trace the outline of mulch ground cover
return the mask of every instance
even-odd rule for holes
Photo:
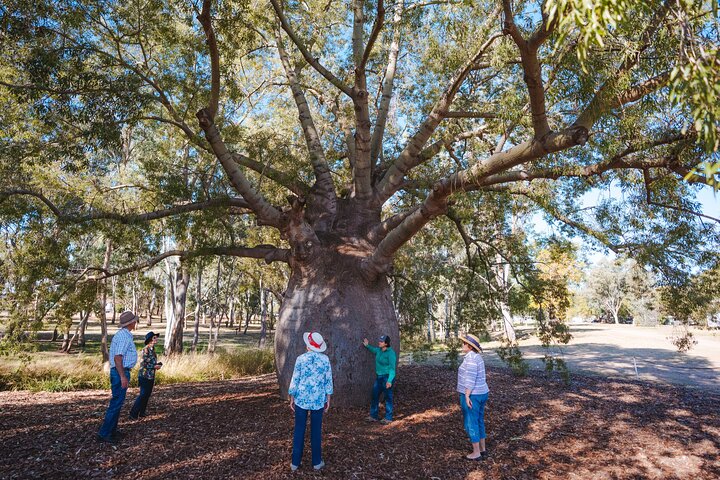
[[[272,479],[295,478],[377,479],[720,479],[720,395],[685,388],[579,376],[568,386],[539,374],[517,379],[509,371],[494,369],[487,373],[491,391],[486,413],[489,458],[481,463],[462,458],[471,449],[463,430],[455,387],[456,373],[438,366],[402,366],[396,388],[396,420],[387,426],[365,422],[366,409],[333,409],[324,417],[324,470],[315,473],[310,464],[308,443],[300,470],[290,472],[292,417],[289,406],[278,397],[273,375],[218,382],[157,386],[150,401],[149,416],[133,423],[126,416],[138,389],[130,389],[119,425],[126,435],[116,446],[98,443],[95,436],[109,398],[109,391],[86,391],[61,393],[0,392],[0,478],[132,478],[144,479],[177,478],[244,478]]]

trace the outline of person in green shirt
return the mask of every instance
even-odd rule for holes
[[[363,339],[363,345],[375,355],[376,371],[376,380],[373,387],[370,414],[367,420],[374,422],[379,420],[379,398],[381,393],[385,392],[385,417],[379,422],[386,424],[392,422],[393,416],[393,386],[395,378],[397,357],[395,352],[390,346],[390,338],[386,335],[382,335],[379,339],[378,347],[370,345],[367,338]]]

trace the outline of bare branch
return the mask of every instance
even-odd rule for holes
[[[353,98],[353,92],[351,88],[336,77],[329,71],[315,58],[311,55],[307,48],[290,26],[287,18],[283,12],[279,0],[270,0],[283,29],[300,51],[307,63],[337,88],[351,98]]]
[[[415,211],[418,207],[414,207],[406,211],[392,216],[381,222],[368,232],[368,239],[371,243],[376,244],[383,239],[386,235],[400,224],[404,219]]]
[[[250,207],[256,214],[260,223],[274,226],[279,228],[283,222],[281,212],[265,200],[260,193],[255,190],[235,162],[234,157],[228,150],[220,135],[219,131],[205,110],[198,111],[197,116],[200,124],[213,151],[223,167],[232,185],[242,196],[246,200]]]
[[[509,34],[516,44],[520,52],[525,82],[527,86],[530,99],[530,106],[535,137],[539,139],[548,134],[550,130],[547,118],[545,102],[545,94],[543,84],[541,66],[538,56],[538,50],[540,46],[550,33],[549,28],[554,28],[555,21],[550,27],[546,23],[546,18],[543,12],[543,22],[539,29],[530,41],[525,40],[514,22],[512,9],[510,0],[503,0],[503,7],[505,19],[503,34]]]
[[[371,141],[371,149],[370,160],[373,167],[377,164],[381,148],[393,93],[394,81],[396,71],[399,52],[401,35],[401,23],[403,11],[403,2],[397,2],[393,18],[392,38],[388,55],[388,62],[384,73],[384,77],[382,85],[380,103]]]
[[[363,265],[363,273],[369,281],[386,272],[391,264],[393,256],[401,246],[412,238],[427,223],[434,218],[446,212],[448,197],[458,191],[472,190],[486,177],[552,153],[586,143],[588,136],[587,130],[581,127],[572,127],[557,133],[552,133],[539,140],[534,139],[518,145],[504,152],[497,153],[465,170],[460,171],[437,182],[431,192],[418,209],[408,216],[382,240],[371,257],[367,258]]]
[[[284,48],[279,31],[276,31],[276,39],[279,55],[284,68],[298,110],[299,118],[306,142],[310,159],[316,178],[317,191],[321,200],[317,206],[323,210],[321,217],[327,217],[327,223],[332,223],[337,209],[335,188],[325,156],[322,144],[313,119],[311,111],[294,69],[291,64],[287,53]]]
[[[210,98],[208,103],[207,112],[211,119],[214,119],[218,110],[220,83],[220,70],[219,55],[217,41],[212,24],[210,12],[212,0],[203,0],[203,4],[202,11],[198,17],[205,34],[211,62],[211,91]]]
[[[368,60],[375,42],[377,39],[384,24],[385,10],[383,0],[378,0],[377,5],[376,17],[374,22],[373,27],[362,57],[362,60],[358,68],[365,69]]]
[[[482,112],[460,111],[449,111],[444,114],[444,118],[472,118],[493,119],[498,117],[498,115],[494,113],[488,112]]]
[[[255,247],[205,247],[190,251],[180,250],[171,250],[136,264],[112,272],[99,268],[92,268],[88,270],[100,271],[101,275],[87,278],[90,280],[95,281],[142,270],[149,268],[167,258],[175,256],[185,259],[189,259],[204,256],[231,256],[249,258],[263,259],[267,264],[277,261],[288,262],[290,257],[290,249],[280,249],[270,245],[259,245]]]
[[[218,198],[197,202],[189,202],[150,212],[138,214],[124,214],[116,212],[108,212],[98,211],[85,215],[79,215],[64,213],[46,197],[42,193],[24,189],[11,189],[9,190],[0,190],[0,196],[26,195],[38,198],[53,212],[59,221],[69,223],[83,223],[98,220],[112,220],[124,224],[131,224],[142,223],[190,212],[206,210],[210,208],[227,207],[238,209],[249,209],[249,204],[240,198]]]
[[[301,196],[306,196],[309,192],[311,187],[300,180],[296,177],[257,161],[249,158],[239,153],[235,152],[233,156],[234,161],[240,165],[247,167],[265,177],[284,187],[296,195]]]
[[[417,165],[418,155],[444,117],[456,94],[462,84],[472,70],[472,66],[482,57],[492,44],[502,34],[493,34],[466,63],[454,73],[449,84],[435,104],[432,110],[409,141],[404,149],[383,177],[378,187],[375,203],[381,205],[397,190],[407,172],[412,168]]]

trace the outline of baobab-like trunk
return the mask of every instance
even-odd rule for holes
[[[392,293],[385,276],[369,284],[364,280],[359,268],[363,254],[354,245],[322,245],[322,253],[314,255],[311,261],[304,265],[292,264],[292,273],[280,310],[275,335],[275,356],[281,395],[286,397],[296,358],[306,350],[302,332],[315,331],[321,333],[328,344],[326,353],[330,358],[332,366],[336,404],[362,406],[367,404],[375,376],[374,356],[363,347],[362,340],[366,337],[375,343],[380,334],[390,335],[392,347],[399,353],[398,344],[399,335],[398,324],[392,301]]]

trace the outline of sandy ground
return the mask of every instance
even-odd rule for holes
[[[698,343],[686,354],[680,354],[670,340],[677,327],[663,326],[652,328],[636,327],[632,325],[582,324],[571,326],[572,339],[569,345],[551,349],[551,354],[564,359],[572,372],[616,378],[627,378],[694,387],[720,392],[720,332],[695,329],[691,330]],[[533,370],[544,370],[542,359],[546,353],[535,336],[520,342],[522,352]],[[498,342],[491,342],[486,349],[486,363],[490,366],[503,365],[494,350]],[[441,361],[443,354],[433,354],[432,364]],[[408,356],[402,356],[408,363],[412,363]]]

